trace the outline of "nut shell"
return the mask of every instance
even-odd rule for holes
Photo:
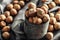
[[[13,8],[13,4],[8,4],[7,7],[8,10],[11,10]]]
[[[2,14],[1,16],[0,14],[0,21],[2,21],[6,19],[6,16]]]
[[[52,17],[50,17],[50,24],[55,24],[56,22],[56,18]]]
[[[23,1],[19,1],[20,6],[24,7],[23,6],[25,5],[25,2]]]
[[[17,14],[17,10],[13,9],[10,10],[12,16],[18,15]]]
[[[56,14],[55,17],[57,21],[60,21],[60,14]]]
[[[21,8],[19,4],[14,4],[14,9],[18,10],[22,9]]]
[[[28,9],[32,9],[31,8],[35,9],[36,7],[37,6],[33,3],[31,1],[28,5]]]
[[[37,8],[37,16],[41,18],[43,18],[43,14],[45,14],[45,11],[43,9],[39,8]]]
[[[52,32],[48,32],[46,35],[46,38],[50,40],[51,39],[53,39],[53,33]]]
[[[1,28],[2,27],[6,26],[6,22],[2,21],[0,23]]]
[[[3,27],[2,31],[5,32],[9,32],[10,30],[10,26],[6,26],[4,27]]]
[[[55,30],[60,30],[60,22],[56,22],[54,25]]]
[[[52,2],[48,4],[49,8],[54,8],[56,6],[55,2]]]
[[[4,39],[8,39],[10,37],[10,33],[6,32],[5,31],[2,35]]]
[[[48,28],[48,31],[51,32],[55,29],[54,28],[53,25],[50,24]]]
[[[18,4],[18,1],[16,0],[12,2],[15,4]]]
[[[8,16],[6,19],[6,22],[9,23],[13,22],[13,17],[12,16]]]
[[[10,12],[9,11],[5,11],[4,14],[6,17],[10,16]]]

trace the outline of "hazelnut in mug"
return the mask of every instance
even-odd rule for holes
[[[42,7],[40,8],[36,8],[36,5],[35,4],[31,2],[28,6],[28,10],[25,11],[25,21],[24,30],[26,34],[29,39],[39,39],[43,37],[43,35],[44,37],[47,32],[49,24],[50,18],[48,14],[48,7],[47,9],[44,5],[43,9]],[[30,7],[31,4],[31,9]],[[33,7],[32,8],[32,6],[33,6]],[[46,10],[45,11],[45,9],[46,9]]]

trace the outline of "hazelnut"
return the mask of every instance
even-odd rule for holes
[[[1,28],[2,27],[6,26],[6,22],[2,21],[0,23]]]
[[[20,6],[24,7],[23,6],[25,5],[25,2],[23,1],[19,1]]]
[[[6,32],[5,31],[2,35],[4,39],[8,39],[10,37],[10,33]]]
[[[55,24],[56,22],[56,18],[52,17],[50,17],[50,24]]]
[[[29,9],[29,16],[35,16],[36,14],[36,9]]]
[[[5,11],[4,14],[6,17],[10,16],[10,12],[9,11]]]
[[[46,38],[50,40],[51,39],[53,39],[53,33],[52,32],[48,32],[46,35]]]
[[[29,22],[32,23],[33,23],[33,18],[31,17],[29,17]]]
[[[48,9],[44,6],[40,7],[45,11],[46,15],[48,13]]]
[[[57,4],[60,4],[60,0],[55,0],[53,1]]]
[[[4,27],[3,27],[2,31],[5,32],[11,31],[10,30],[10,26],[6,26]]]
[[[33,17],[33,23],[36,24],[41,24],[42,23],[42,19],[41,18]]]
[[[43,4],[44,7],[46,7],[46,9],[50,9],[49,8],[47,4]]]
[[[53,25],[50,24],[48,28],[48,31],[51,32],[55,29],[54,28]]]
[[[54,17],[54,13],[49,13],[50,17]]]
[[[60,14],[56,14],[55,17],[57,21],[60,21]]]
[[[14,9],[18,10],[22,9],[21,8],[19,4],[14,4]]]
[[[18,1],[16,0],[12,2],[15,4],[18,4]]]
[[[6,19],[6,22],[9,23],[13,22],[13,17],[12,16],[8,16]]]
[[[56,6],[55,2],[52,2],[48,4],[49,8],[54,8]]]
[[[56,13],[56,14],[60,14],[60,11],[59,11],[57,12]]]
[[[43,18],[43,22],[51,21],[50,20],[50,18],[48,14],[44,14]]]
[[[8,10],[11,10],[13,8],[13,4],[8,4],[7,7]]]
[[[37,24],[41,24],[42,23],[42,19],[40,18],[38,18],[37,21],[36,25]]]
[[[43,14],[45,14],[44,10],[40,8],[37,8],[37,16],[40,16],[38,17],[43,18]]]
[[[25,12],[25,16],[28,17],[29,17],[29,10],[26,10]]]
[[[13,9],[10,10],[12,16],[18,15],[17,14],[17,10]]]
[[[1,16],[0,14],[0,21],[2,21],[6,19],[6,16],[2,14]]]
[[[54,25],[55,30],[59,30],[60,28],[60,22],[56,22]]]
[[[37,6],[33,3],[31,1],[28,5],[28,9],[32,9],[31,8],[35,9],[36,7]]]

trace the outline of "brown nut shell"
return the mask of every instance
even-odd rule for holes
[[[18,15],[17,14],[17,10],[13,9],[11,9],[10,12],[12,16]]]
[[[60,22],[56,22],[54,25],[55,30],[60,30]]]
[[[50,24],[55,24],[56,22],[56,18],[52,17],[50,17]]]
[[[22,9],[21,8],[19,4],[14,4],[14,9],[18,10]]]
[[[4,39],[8,39],[10,37],[10,33],[6,32],[5,31],[2,35]]]
[[[13,17],[12,16],[8,16],[6,19],[6,22],[9,23],[13,22]]]
[[[2,14],[1,16],[0,14],[0,21],[2,21],[6,19],[6,16]]]
[[[13,4],[8,4],[7,7],[8,10],[11,10],[13,8]]]
[[[23,1],[19,1],[19,5],[23,7],[25,4],[25,2]]]
[[[45,11],[43,9],[39,8],[37,8],[37,16],[41,18],[43,18],[43,14],[45,14]]]
[[[55,29],[54,28],[53,25],[50,24],[48,28],[48,31],[51,32]]]
[[[2,30],[4,32],[9,32],[10,30],[10,26],[4,26]]]
[[[32,2],[31,1],[28,5],[28,9],[34,8],[33,9],[37,8],[36,7],[36,5]]]
[[[2,21],[0,23],[1,28],[2,27],[6,26],[6,22]]]
[[[9,11],[5,11],[4,14],[6,17],[10,16],[10,12]]]
[[[53,39],[53,33],[52,32],[48,32],[46,35],[46,38],[50,40],[51,39]]]
[[[52,2],[48,4],[48,5],[50,9],[55,7],[56,6],[55,2]]]
[[[55,17],[57,21],[60,21],[60,14],[56,14]]]

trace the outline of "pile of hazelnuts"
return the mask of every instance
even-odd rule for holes
[[[49,24],[50,22],[48,29],[48,33],[51,33],[46,35],[46,36],[48,39],[53,39],[53,33],[56,29],[57,31],[60,30],[60,10],[59,10],[54,14],[53,12],[48,14],[50,14],[50,20]],[[48,35],[49,35],[49,36],[48,37]],[[50,35],[50,38],[49,37]]]
[[[28,6],[28,8],[25,12],[25,16],[29,23],[38,24],[47,23],[45,22],[49,21],[48,8],[48,7],[45,3],[42,7],[38,8],[37,8],[35,4],[31,2],[30,2]]]
[[[49,24],[48,31],[46,35],[46,38],[49,40],[53,39],[53,35],[54,37],[53,32],[56,30],[60,30],[60,7],[57,12],[53,13],[55,12],[52,12],[48,14],[48,10],[49,10],[55,7],[60,4],[60,0],[54,0],[48,4],[44,4],[39,8],[37,8],[35,4],[31,3],[28,5],[28,8],[25,12],[25,16],[27,20],[31,23],[35,24],[39,24],[47,22],[49,20]],[[42,2],[46,2],[48,0],[42,0]],[[50,20],[48,19],[50,18]]]
[[[7,25],[10,24],[13,22],[13,17],[17,15],[19,10],[26,4],[24,3],[30,1],[28,0],[13,0],[12,3],[8,4],[5,9],[8,9],[6,10],[5,10],[3,14],[0,15],[0,27],[2,31],[2,37],[5,39],[9,39],[10,37],[10,30],[11,30],[10,26]]]

